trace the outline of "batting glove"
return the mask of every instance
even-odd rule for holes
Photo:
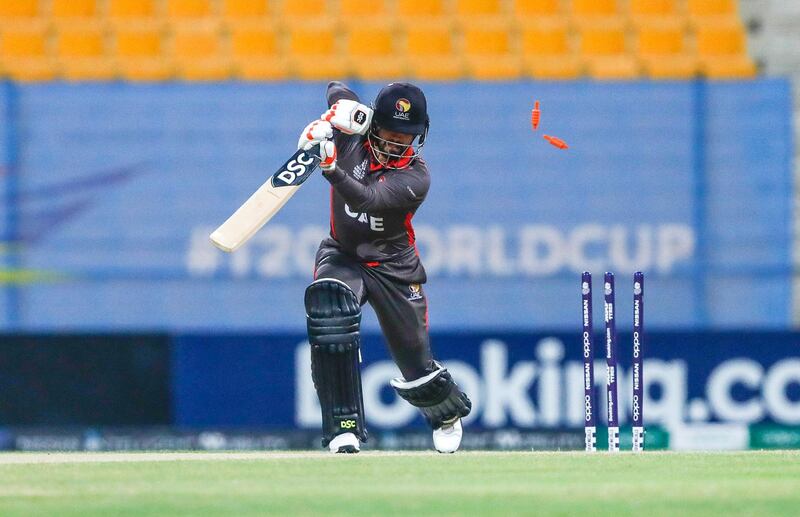
[[[325,172],[330,172],[334,170],[336,166],[337,154],[337,150],[334,142],[330,140],[323,140],[320,144],[320,162],[319,167]]]
[[[333,137],[333,130],[331,125],[328,121],[317,120],[308,124],[302,132],[298,141],[298,149],[308,150],[315,145]]]
[[[355,134],[364,135],[369,130],[373,114],[373,110],[365,105],[352,100],[342,99],[332,105],[329,110],[322,114],[321,120],[330,122],[333,127],[346,134]]]

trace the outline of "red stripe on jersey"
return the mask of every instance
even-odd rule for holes
[[[368,267],[378,267],[380,264],[381,263],[377,261],[374,261],[370,262],[365,262],[364,265]]]
[[[330,191],[330,228],[331,236],[336,240],[336,236],[334,220],[335,216],[334,215],[334,190],[332,185]]]
[[[415,240],[415,233],[412,224],[412,219],[414,214],[411,212],[407,212],[405,219],[404,224],[408,238],[409,245],[416,247]]]

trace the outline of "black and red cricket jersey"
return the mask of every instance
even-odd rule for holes
[[[425,273],[416,250],[412,218],[426,197],[430,184],[430,177],[425,161],[418,157],[403,169],[384,169],[373,157],[366,135],[347,135],[335,130],[334,139],[338,153],[335,171],[323,175],[331,184],[330,237],[323,242],[323,246],[334,246],[362,264],[371,267],[379,267],[385,273],[401,281],[425,283]],[[327,98],[329,106],[341,99],[359,100],[356,94],[339,82],[332,82],[328,85]]]

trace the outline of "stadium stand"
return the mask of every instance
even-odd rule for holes
[[[411,23],[406,26],[403,51],[400,58],[406,61],[410,76],[416,79],[431,80],[449,80],[461,78],[465,73],[463,60],[455,51],[453,32],[447,22],[441,21],[435,22],[429,21],[425,23]]]
[[[364,79],[412,78],[434,80],[503,80],[525,77],[540,79],[570,79],[584,77],[599,79],[686,79],[702,75],[715,78],[739,78],[755,76],[758,67],[748,53],[748,35],[736,0],[377,0],[366,2],[359,0],[19,0],[0,2],[0,74],[20,80],[100,80],[118,78],[133,80],[264,80],[315,79],[348,76]]]
[[[574,43],[568,22],[561,18],[549,18],[545,20],[532,19],[521,26],[520,45],[524,70],[528,76],[538,79],[556,79],[560,80],[577,78],[581,73],[582,69],[579,61],[573,49]]]
[[[402,60],[397,59],[400,50],[394,47],[397,39],[390,29],[389,23],[385,21],[381,25],[369,24],[354,24],[347,32],[345,40],[345,50],[349,63],[348,68],[352,75],[361,79],[369,80],[374,79],[389,79],[406,75],[405,65]]]
[[[230,33],[230,46],[235,77],[246,80],[280,80],[285,79],[289,76],[288,61],[283,55],[280,48],[280,35],[273,25],[259,21],[254,21],[248,24],[242,23],[233,24],[229,29]]]
[[[680,20],[659,18],[650,18],[646,21],[639,20],[634,29],[634,40],[635,52],[638,56],[645,76],[655,79],[675,78],[689,79],[699,71],[697,57],[690,52],[689,43],[685,36],[684,23]]]

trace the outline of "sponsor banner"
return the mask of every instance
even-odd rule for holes
[[[749,446],[752,449],[795,449],[800,448],[800,426],[756,425],[750,427]]]
[[[743,424],[772,423],[791,426],[800,426],[800,334],[773,332],[688,333],[651,332],[644,338],[643,414],[645,427],[660,426],[671,429],[686,424]],[[176,336],[173,348],[173,404],[175,424],[193,426],[260,426],[284,428],[319,429],[320,411],[310,372],[310,351],[302,334],[275,334],[271,335]],[[497,333],[432,334],[432,345],[436,358],[441,359],[473,401],[473,412],[464,422],[470,429],[574,429],[583,426],[585,408],[584,399],[583,342],[580,333]],[[370,429],[396,430],[425,426],[417,410],[395,395],[388,382],[399,374],[379,336],[366,334],[362,343],[362,382],[367,421]],[[619,422],[630,426],[632,389],[631,369],[632,341],[630,332],[618,333]],[[606,424],[605,401],[606,368],[601,349],[595,351],[595,380],[598,428]],[[596,346],[602,346],[602,336],[595,336]]]
[[[749,433],[748,426],[740,424],[714,424],[684,424],[674,426],[670,431],[670,450],[682,451],[741,450],[746,449],[749,444]]]
[[[120,451],[217,450],[321,450],[320,436],[315,432],[293,429],[272,431],[216,429],[186,430],[157,427],[147,428],[90,428],[84,429],[34,428],[4,429],[0,434],[0,450],[33,451]],[[479,430],[465,434],[461,450],[579,450],[582,446],[582,433],[573,430],[555,431],[527,431],[517,429]],[[378,431],[371,433],[369,439],[363,446],[367,450],[432,450],[431,432],[422,430]]]
[[[106,334],[76,335],[39,334],[13,334],[0,337],[0,391],[2,398],[0,405],[0,422],[5,425],[168,425],[172,420],[170,401],[170,388],[169,337],[163,334],[145,335]]]

